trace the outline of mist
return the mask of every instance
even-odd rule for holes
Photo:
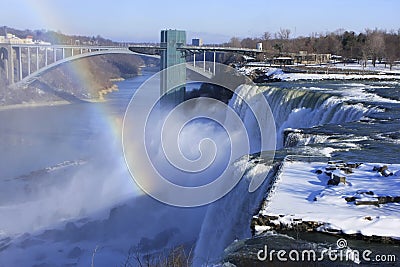
[[[99,248],[96,254],[97,266],[115,265],[123,260],[132,248],[142,255],[163,251],[182,245],[189,249],[194,247],[208,206],[186,208],[176,207],[159,202],[146,194],[137,185],[129,172],[125,161],[121,140],[121,126],[114,123],[119,120],[115,114],[105,114],[100,103],[9,110],[0,112],[2,122],[12,118],[9,123],[3,123],[0,129],[3,137],[1,144],[2,157],[1,161],[0,214],[0,241],[7,237],[12,237],[15,244],[24,243],[34,239],[43,240],[41,244],[26,248],[29,252],[23,257],[18,256],[18,249],[10,248],[0,252],[0,263],[6,265],[18,263],[22,265],[30,264],[39,253],[45,254],[49,263],[59,263],[63,257],[52,258],[61,248],[68,255],[76,246],[81,250],[79,265],[90,265],[93,250],[98,246]],[[163,120],[159,120],[148,133],[149,147],[149,156],[157,165],[158,169],[175,183],[186,186],[197,186],[209,183],[221,174],[228,165],[231,145],[227,133],[220,124],[205,118],[199,118],[184,124],[178,137],[165,133],[166,142],[178,141],[183,156],[194,161],[200,159],[212,165],[205,168],[203,173],[189,173],[175,168],[162,152],[160,131]],[[225,118],[225,111],[217,110],[221,120]]]
[[[229,207],[232,197],[222,198],[237,185],[246,170],[248,154],[263,147],[260,138],[260,128],[256,127],[258,117],[249,115],[254,107],[264,114],[266,109],[261,100],[256,100],[257,88],[245,85],[237,97],[228,105],[214,99],[206,98],[189,99],[172,110],[167,107],[157,106],[148,116],[144,111],[143,100],[127,110],[124,122],[118,97],[108,103],[84,103],[43,107],[3,110],[0,114],[0,131],[3,137],[0,143],[2,153],[0,179],[2,183],[0,190],[0,246],[8,248],[0,252],[0,265],[29,265],[33,262],[51,264],[72,263],[82,266],[89,266],[94,259],[96,267],[122,264],[131,253],[143,257],[167,251],[181,245],[188,251],[196,249],[199,258],[208,253],[205,245],[208,233],[213,229],[227,231],[219,242],[218,252],[231,242],[233,237],[229,232],[243,233],[240,229],[234,230],[235,224],[226,224],[227,220],[235,221],[236,217],[226,218],[218,224],[219,209]],[[249,179],[232,196],[246,194],[249,187]],[[177,188],[165,187],[165,181]],[[240,166],[233,164],[240,158]],[[198,240],[202,240],[200,246],[195,247]],[[27,252],[21,257],[21,249]],[[147,90],[143,96],[150,97]]]

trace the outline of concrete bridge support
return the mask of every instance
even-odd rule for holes
[[[23,76],[22,61],[22,47],[17,47],[15,53],[16,51],[17,63],[18,61],[17,66],[18,66],[17,69],[17,76],[19,81],[22,80]]]
[[[11,47],[12,46],[4,46],[0,47],[0,60],[2,61],[4,68],[5,73],[6,75],[7,83],[9,84],[13,83],[14,79],[14,70],[13,51]]]

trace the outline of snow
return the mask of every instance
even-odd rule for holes
[[[400,175],[399,177],[400,164],[386,164],[394,175],[385,177],[373,170],[374,166],[384,164],[374,163],[366,163],[357,168],[353,169],[354,173],[348,174],[340,173],[346,176],[346,184],[341,183],[337,186],[326,186],[330,177],[324,173],[317,175],[315,170],[324,170],[329,165],[320,162],[314,163],[308,163],[296,161],[292,162],[286,161],[282,171],[275,185],[275,189],[259,213],[263,215],[285,215],[277,220],[289,225],[295,219],[325,223],[318,230],[323,231],[330,229],[339,230],[346,234],[353,234],[360,233],[366,236],[376,235],[400,239],[400,212],[400,203],[393,203],[374,205],[357,205],[353,202],[347,202],[344,197],[362,197],[357,200],[375,200],[375,196],[398,196],[400,187]]]
[[[400,66],[396,65],[390,71],[389,65],[382,64],[378,64],[374,67],[370,61],[365,68],[360,64],[353,63],[347,64],[338,63],[333,65],[308,65],[307,67],[311,69],[317,67],[321,68],[322,67],[328,69],[326,74],[298,73],[284,73],[282,69],[273,67],[257,66],[257,64],[253,63],[249,66],[245,66],[237,70],[245,75],[249,75],[257,70],[265,72],[268,77],[279,79],[283,81],[310,80],[366,80],[370,79],[387,80],[400,80]],[[365,71],[374,72],[377,74],[367,74],[363,75],[355,74],[335,74],[332,68],[353,71]],[[292,66],[296,68],[296,65]]]
[[[400,74],[400,66],[398,65],[394,65],[390,71],[389,64],[377,64],[376,63],[375,68],[370,60],[365,68],[360,64],[353,63],[349,64],[346,64],[340,63],[333,65],[333,67],[341,69],[357,70],[374,71],[378,73],[389,73]]]
[[[269,69],[265,67],[254,67],[244,66],[246,67],[242,67],[238,69],[239,72],[245,75],[249,75],[255,71],[258,70],[266,71]]]
[[[267,76],[276,75],[282,75],[285,73],[281,70],[283,69],[275,68],[269,68],[267,72]]]
[[[370,79],[387,80],[400,80],[400,75],[393,75],[375,74],[363,75],[353,74],[347,75],[349,74],[320,74],[300,73],[285,73],[281,74],[273,75],[273,78],[277,78],[285,81],[308,80],[366,80]]]

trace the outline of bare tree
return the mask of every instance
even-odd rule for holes
[[[247,38],[246,38],[241,41],[241,47],[248,48],[256,48],[256,45],[258,41],[257,39]]]
[[[236,37],[232,37],[229,42],[228,44],[230,47],[234,47],[239,48],[241,47],[241,42],[240,38]]]
[[[280,29],[276,34],[277,39],[288,40],[290,37],[291,30],[290,29],[286,29],[280,28]]]
[[[371,57],[373,66],[375,67],[377,59],[381,59],[383,56],[385,49],[385,47],[384,32],[377,30],[378,29],[373,30],[367,29],[366,32],[367,37],[366,41],[366,45],[368,52],[369,56]]]
[[[274,42],[273,47],[275,50],[279,51],[279,53],[281,56],[282,52],[288,52],[289,48],[289,39],[291,31],[288,29],[283,29],[281,27],[279,31],[275,33],[275,38],[277,42]]]
[[[314,39],[314,51],[318,53],[323,53],[338,54],[341,49],[341,43],[338,37],[333,33],[329,33],[325,34],[320,34],[319,37]]]
[[[391,70],[396,60],[400,58],[399,46],[400,44],[400,35],[398,35],[393,32],[392,33],[386,34],[385,37],[385,53],[386,59],[389,64]]]
[[[352,31],[346,31],[343,29],[339,29],[333,32],[321,33],[313,33],[307,37],[303,37],[291,38],[291,30],[281,28],[278,32],[274,33],[273,38],[270,32],[266,32],[259,38],[245,38],[242,40],[234,36],[227,45],[238,47],[247,47],[251,48],[255,47],[256,42],[262,42],[264,50],[270,51],[265,56],[272,56],[283,55],[288,52],[306,51],[309,53],[326,53],[339,55],[343,57],[346,62],[353,60],[362,61],[365,67],[367,62],[370,58],[374,67],[378,60],[386,59],[385,62],[387,62],[392,66],[396,61],[400,59],[400,29],[388,32],[383,30],[373,29],[375,30],[366,29],[365,31],[358,34]]]
[[[262,35],[262,40],[265,41],[269,41],[270,40],[272,36],[270,32],[264,32],[263,37]]]

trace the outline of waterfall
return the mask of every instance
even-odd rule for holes
[[[302,89],[293,89],[270,87],[266,87],[263,91],[266,98],[270,106],[275,119],[277,134],[277,149],[282,148],[284,140],[284,130],[288,128],[296,129],[299,128],[309,128],[326,124],[339,124],[354,121],[358,121],[363,116],[368,114],[369,110],[361,104],[348,104],[341,98],[325,93]]]
[[[278,169],[277,166],[272,167],[252,161],[238,185],[224,197],[213,203],[208,207],[195,248],[194,253],[193,265],[198,266],[207,265],[214,262],[219,259],[224,249],[235,240],[246,238],[251,236],[250,228],[251,218],[254,214],[262,201],[264,197],[264,190],[258,190],[252,193],[248,192],[249,185],[252,179],[258,176],[267,177],[262,184],[264,188],[273,180]],[[235,163],[235,167],[240,168],[246,163],[240,160]]]
[[[284,131],[284,140],[283,138],[285,148],[290,147],[303,146],[311,144],[322,143],[326,143],[329,137],[328,135],[308,134],[302,132],[302,131],[295,129],[296,130],[288,129]]]
[[[315,126],[327,124],[338,124],[358,120],[370,111],[361,104],[354,104],[346,103],[345,99],[322,92],[307,90],[270,87],[257,87],[247,85],[239,87],[228,105],[235,110],[246,126],[250,138],[256,137],[259,130],[253,124],[251,112],[243,100],[249,101],[255,94],[262,92],[270,106],[275,120],[277,135],[277,149],[283,147],[284,137],[283,139],[284,130],[288,128],[309,128]],[[250,229],[251,218],[265,196],[268,185],[273,179],[276,172],[267,165],[253,162],[239,183],[231,192],[221,199],[209,205],[194,251],[194,266],[199,266],[218,261],[226,247],[236,239],[243,239],[251,236]],[[248,188],[250,181],[261,175],[267,176],[260,188],[254,192],[249,193]],[[238,168],[245,164],[239,160],[234,164]],[[257,138],[253,138],[249,142],[258,142]]]

